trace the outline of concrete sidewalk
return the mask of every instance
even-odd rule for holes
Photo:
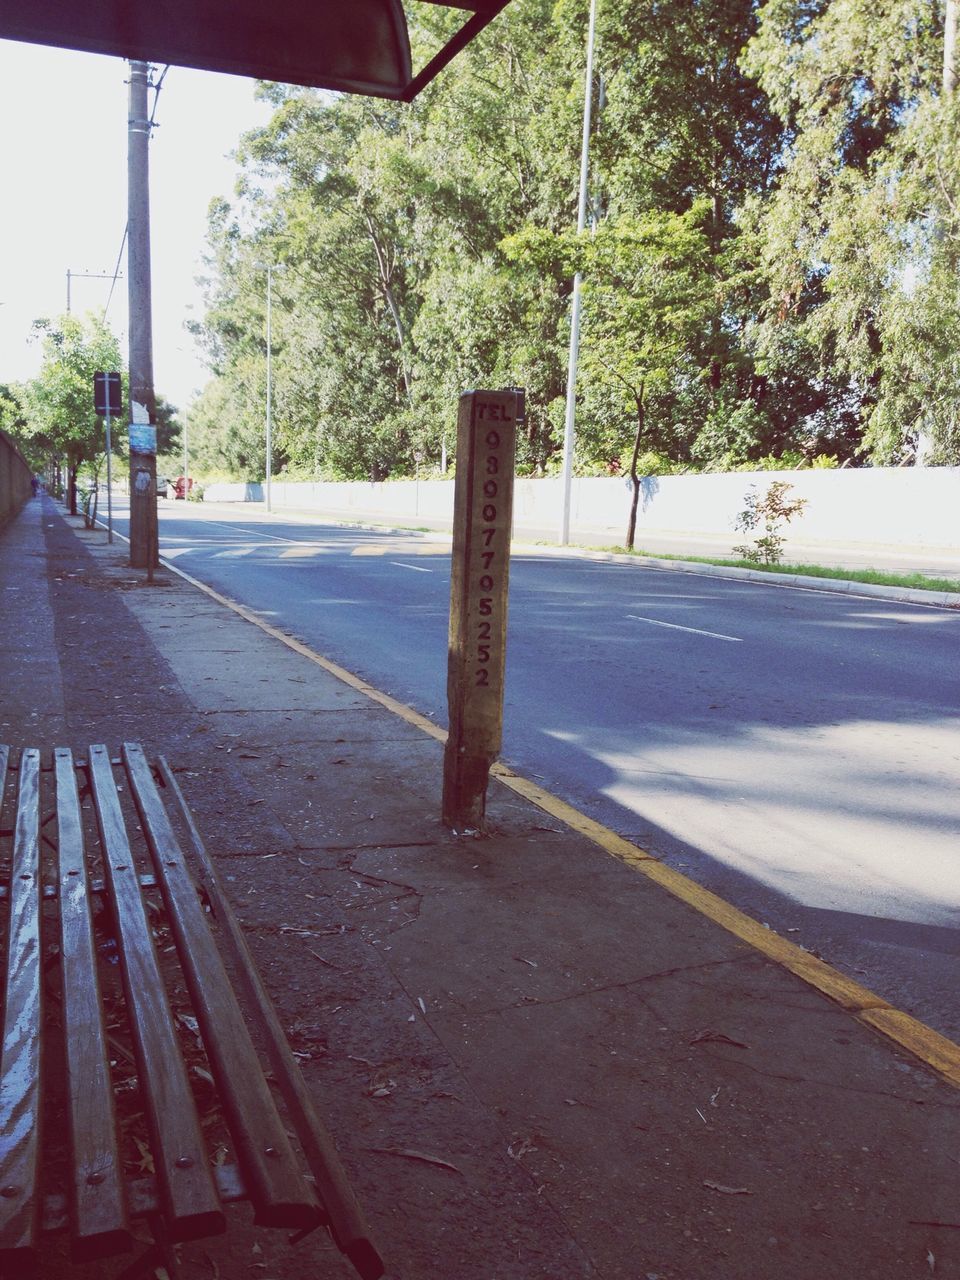
[[[100,531],[86,533],[43,498],[0,534],[0,741],[46,748],[135,739],[171,760],[230,890],[263,972],[394,1277],[469,1280],[834,1280],[960,1276],[960,1098],[954,1085],[864,1023],[886,1024],[956,1073],[958,1054],[843,979],[833,984],[811,957],[808,973],[836,996],[828,998],[771,956],[803,968],[803,956],[624,844],[562,823],[563,805],[539,805],[500,782],[491,783],[489,838],[456,838],[438,821],[442,750],[435,737],[166,569],[151,588]],[[242,1223],[225,1238],[182,1248],[185,1277],[347,1277],[353,1273],[330,1246],[312,1237],[291,1253],[267,1233]],[[73,1267],[52,1255],[45,1276],[111,1277],[108,1267]]]

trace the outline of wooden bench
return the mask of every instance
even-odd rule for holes
[[[384,1269],[326,1129],[317,1116],[310,1095],[172,771],[162,758],[152,766],[139,744],[125,744],[119,762],[101,745],[91,746],[84,762],[58,747],[49,765],[37,749],[24,749],[12,765],[10,749],[0,745],[0,858],[11,867],[0,915],[6,930],[0,1118],[0,1267],[5,1275],[30,1274],[43,1230],[70,1225],[75,1260],[112,1256],[135,1247],[132,1220],[144,1218],[152,1231],[153,1246],[122,1273],[131,1276],[161,1262],[174,1274],[170,1244],[225,1231],[224,1203],[242,1197],[252,1202],[254,1223],[305,1233],[324,1226],[364,1279],[376,1280]],[[219,1123],[226,1136],[213,1154],[204,1133]],[[259,1054],[264,1049],[282,1102],[279,1110]],[[131,1170],[131,1133],[140,1165]],[[199,1084],[211,1093],[198,1110]]]

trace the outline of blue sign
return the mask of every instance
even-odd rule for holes
[[[131,454],[155,455],[157,451],[157,431],[155,426],[150,424],[133,423],[129,424],[129,445]]]

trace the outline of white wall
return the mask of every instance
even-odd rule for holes
[[[701,533],[734,536],[733,523],[751,486],[764,491],[774,479],[792,484],[791,496],[807,498],[807,509],[790,523],[790,539],[960,548],[960,467],[948,468],[878,468],[649,477],[643,483],[637,526],[637,542],[644,533]],[[273,508],[314,510],[347,516],[393,518],[416,524],[417,517],[448,520],[452,517],[453,481],[399,481],[380,483],[272,483]],[[574,530],[600,535],[600,540],[623,543],[631,495],[623,478],[590,478],[573,480],[570,519]],[[561,480],[517,479],[515,494],[515,529],[548,530],[559,528]],[[260,486],[209,485],[204,501],[261,501]]]

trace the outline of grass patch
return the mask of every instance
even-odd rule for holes
[[[699,563],[724,567],[736,567],[792,576],[803,576],[950,593],[960,594],[960,580],[929,577],[919,573],[902,574],[864,569],[833,568],[816,565],[791,564],[765,565],[742,559],[718,558],[648,552],[641,549],[630,551],[623,547],[605,547],[597,549],[615,553],[664,560]]]

